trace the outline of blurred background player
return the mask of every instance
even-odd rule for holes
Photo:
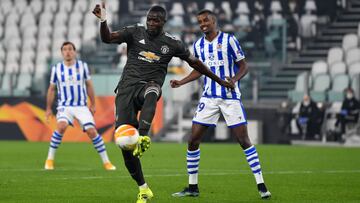
[[[62,44],[61,51],[64,61],[52,67],[50,83],[47,94],[46,103],[46,119],[48,120],[52,113],[52,107],[55,96],[56,88],[57,90],[58,99],[57,110],[57,128],[52,135],[47,159],[45,165],[45,170],[54,170],[54,165],[55,153],[60,144],[61,144],[62,138],[69,124],[72,125],[75,117],[78,120],[84,130],[92,141],[102,160],[104,166],[106,170],[114,170],[117,168],[112,165],[108,157],[104,142],[101,136],[95,128],[95,124],[93,116],[95,112],[95,98],[93,86],[87,64],[80,60],[76,60],[76,49],[74,43],[66,41]],[[90,99],[90,107],[87,106],[87,99],[88,95]]]
[[[198,171],[200,159],[200,150],[199,146],[203,135],[209,126],[216,126],[221,112],[224,117],[226,122],[232,133],[237,139],[243,149],[248,162],[254,175],[261,198],[268,198],[272,195],[267,189],[264,182],[261,170],[258,154],[254,145],[252,145],[247,133],[247,122],[243,106],[241,102],[240,83],[240,79],[246,75],[248,70],[244,54],[236,38],[232,35],[219,31],[215,14],[212,11],[204,9],[198,13],[197,18],[200,29],[205,35],[194,43],[194,53],[196,57],[209,66],[212,72],[216,74],[222,79],[228,78],[235,86],[235,90],[230,90],[218,85],[212,80],[205,76],[204,81],[204,91],[193,120],[192,129],[192,133],[188,141],[187,160],[187,168],[189,176],[189,186],[182,191],[172,195],[177,197],[192,196],[194,197],[199,195],[198,182]],[[178,87],[199,78],[202,75],[194,69],[190,74],[181,80],[174,80],[170,81],[172,87]]]
[[[124,161],[127,168],[132,177],[137,183],[139,187],[138,203],[144,202],[153,197],[153,193],[145,182],[141,167],[140,158],[149,147],[151,139],[147,136],[154,116],[157,102],[161,95],[161,89],[167,73],[167,67],[172,57],[178,57],[186,62],[195,69],[211,78],[218,83],[228,88],[233,88],[233,84],[221,79],[214,74],[199,60],[190,54],[185,44],[168,33],[164,32],[163,28],[167,18],[166,10],[162,7],[156,5],[151,7],[148,12],[146,22],[147,28],[139,24],[126,27],[119,31],[111,32],[106,21],[106,13],[105,4],[103,1],[102,6],[96,5],[93,12],[101,21],[100,32],[102,41],[106,43],[113,43],[120,44],[126,41],[128,50],[128,59],[122,76],[116,88],[116,127],[124,124],[128,124],[132,125],[138,129],[141,136],[137,147],[133,152],[122,150]],[[137,119],[137,114],[141,110],[139,121]]]

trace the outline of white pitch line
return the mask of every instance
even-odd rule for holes
[[[360,170],[322,170],[316,171],[307,170],[303,171],[270,171],[264,172],[264,174],[273,175],[279,175],[300,174],[347,174],[360,173]],[[116,176],[110,176],[112,177],[106,176],[86,176],[80,177],[82,176],[72,177],[63,177],[59,178],[43,179],[44,180],[52,180],[50,181],[57,180],[84,180],[107,179],[119,179],[130,178],[130,175],[120,175]],[[233,170],[233,172],[220,172],[222,170],[218,170],[219,172],[200,172],[199,175],[204,176],[223,176],[234,175],[247,174],[251,174],[251,172],[249,171],[243,171]],[[145,175],[146,178],[159,177],[178,177],[187,176],[187,174],[185,173],[174,173],[172,174],[153,174]],[[74,170],[65,170],[65,169],[61,171],[76,171]],[[38,171],[44,171],[43,169],[35,170]],[[51,172],[55,172],[59,169],[55,169],[57,170]],[[82,171],[84,171],[83,168]],[[177,170],[172,170],[175,171]]]

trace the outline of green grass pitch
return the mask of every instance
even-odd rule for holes
[[[272,194],[272,198],[268,200],[261,200],[257,192],[255,181],[245,160],[244,154],[239,146],[235,144],[201,144],[200,180],[200,198],[172,198],[171,194],[180,190],[187,185],[187,180],[185,156],[186,144],[162,143],[154,143],[142,159],[143,169],[147,181],[156,196],[149,202],[174,203],[198,202],[207,203],[257,202],[360,202],[360,148],[318,147],[285,146],[277,145],[261,145],[257,146],[265,180]],[[43,168],[48,148],[48,143],[13,142],[3,141],[0,144],[0,202],[113,202],[130,203],[135,202],[138,189],[135,183],[129,176],[123,163],[120,150],[112,143],[106,143],[110,159],[118,167],[117,171],[104,171],[100,159],[90,143],[62,143],[57,152],[55,170],[46,172]]]

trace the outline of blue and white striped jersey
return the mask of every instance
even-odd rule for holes
[[[203,37],[196,41],[193,46],[194,52],[195,57],[199,58],[203,63],[209,67],[211,71],[219,77],[224,80],[226,76],[232,77],[238,72],[238,66],[234,63],[246,58],[237,39],[233,35],[223,32],[219,32],[217,36],[213,41],[209,42]],[[240,90],[240,81],[236,81],[235,88],[233,91],[229,90],[218,84],[207,76],[204,76],[204,89],[203,96],[212,98],[235,99],[240,99],[241,95]]]
[[[86,63],[78,59],[75,64],[71,66],[67,67],[63,62],[59,63],[52,67],[50,83],[57,85],[58,101],[58,106],[87,106],[87,93],[85,81],[91,79],[88,67]]]

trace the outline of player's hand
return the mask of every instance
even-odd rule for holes
[[[101,23],[102,22],[106,21],[106,14],[105,1],[103,0],[101,6],[98,4],[96,4],[96,5],[92,12],[96,17],[100,19]]]
[[[170,80],[170,84],[172,88],[177,88],[181,86],[181,85],[180,81],[176,80]]]
[[[233,90],[235,86],[234,83],[234,82],[230,77],[226,77],[226,80],[223,80],[221,84],[219,84],[229,89]]]
[[[46,122],[49,122],[50,118],[53,114],[53,113],[51,109],[46,109],[45,116]]]
[[[96,109],[95,105],[90,105],[89,109],[93,116],[95,114],[96,110]]]

